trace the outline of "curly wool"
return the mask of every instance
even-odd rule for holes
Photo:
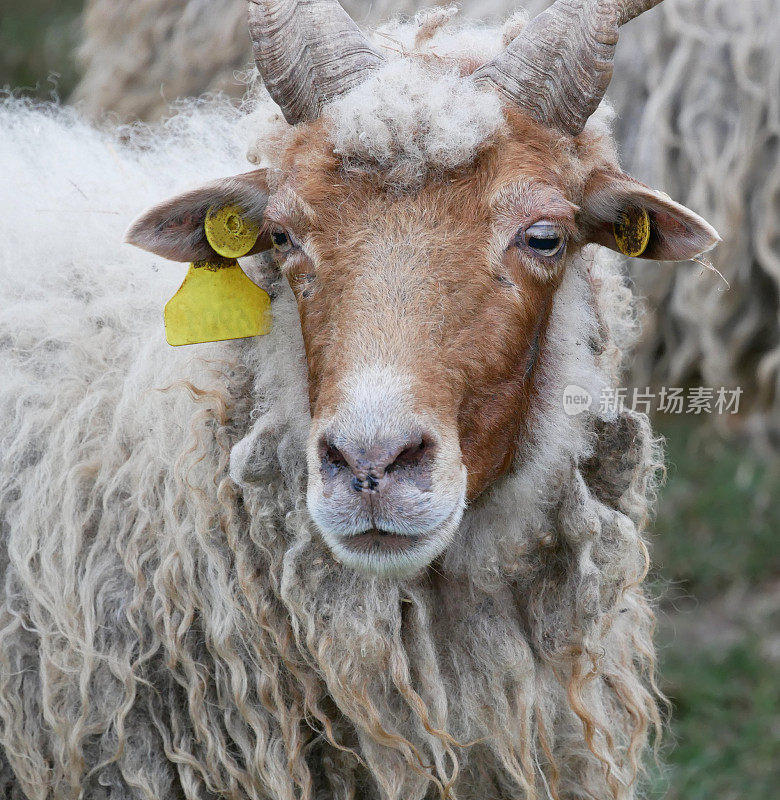
[[[464,87],[462,79],[453,68],[433,69],[412,60],[399,58],[389,63],[364,83],[329,105],[325,112],[335,153],[360,164],[370,163],[382,171],[388,181],[407,184],[423,178],[429,170],[448,170],[468,163],[505,122],[498,94],[489,90],[480,90],[475,86]]]
[[[659,724],[653,691],[652,615],[640,585],[647,563],[642,534],[658,462],[645,417],[565,416],[559,399],[566,384],[575,382],[595,396],[614,381],[633,330],[631,299],[611,257],[593,249],[571,265],[557,297],[540,366],[535,407],[515,469],[468,508],[458,540],[435,571],[401,582],[365,577],[336,563],[312,526],[305,508],[304,444],[309,423],[305,362],[294,298],[261,257],[246,267],[273,295],[274,331],[259,339],[175,349],[164,344],[160,310],[182,276],[180,268],[116,243],[137,209],[188,184],[240,170],[244,119],[224,107],[201,103],[160,128],[97,132],[66,111],[6,100],[0,108],[0,165],[18,189],[0,208],[0,267],[9,302],[0,309],[0,571],[0,790],[11,797],[108,799],[305,798],[416,800],[434,797],[633,797],[649,724]],[[248,436],[255,444],[255,485],[240,490],[228,477],[230,450]]]

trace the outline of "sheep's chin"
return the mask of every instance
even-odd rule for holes
[[[432,561],[442,554],[452,542],[463,513],[462,504],[458,504],[445,522],[435,530],[418,535],[398,534],[387,531],[367,531],[346,536],[340,536],[321,529],[321,535],[338,562],[359,572],[381,577],[404,578],[412,576],[428,567]]]

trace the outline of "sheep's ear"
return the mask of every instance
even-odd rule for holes
[[[261,233],[257,243],[250,252],[255,253],[272,247],[268,237],[262,231],[263,216],[268,199],[268,189],[265,170],[257,170],[208,184],[163,202],[146,211],[131,224],[125,235],[125,242],[175,261],[195,261],[212,259],[217,255],[206,239],[203,222],[210,206],[238,205],[247,219],[261,226]]]
[[[617,169],[596,170],[587,181],[580,213],[580,226],[587,240],[626,254],[654,260],[683,261],[694,257],[712,248],[721,239],[714,228],[691,210],[675,202],[661,192],[653,190]]]

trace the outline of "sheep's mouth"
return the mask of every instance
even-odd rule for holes
[[[381,527],[375,526],[356,531],[333,531],[330,527],[321,526],[314,520],[324,540],[339,563],[365,573],[388,577],[408,577],[425,568],[444,552],[453,539],[464,509],[464,503],[458,502],[443,521],[422,529],[420,515],[415,519],[417,529],[408,530],[403,523],[397,526],[389,520]],[[315,506],[315,510],[319,511],[321,507]]]
[[[355,553],[364,555],[405,553],[414,548],[419,544],[423,537],[419,535],[401,534],[394,532],[386,531],[376,528],[372,528],[364,532],[347,537],[342,542],[343,546]]]

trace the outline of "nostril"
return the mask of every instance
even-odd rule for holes
[[[341,451],[332,443],[322,438],[319,445],[319,451],[322,468],[327,470],[333,474],[342,469],[349,468],[349,464]]]
[[[387,466],[385,471],[390,472],[396,469],[410,468],[414,468],[418,466],[431,455],[434,447],[433,439],[425,435],[421,435],[420,437],[402,449],[398,454],[392,463]]]
[[[337,466],[348,466],[347,462],[340,450],[331,444],[328,444],[325,449],[324,458],[330,463]]]
[[[434,458],[436,447],[435,440],[426,433],[407,438],[390,439],[366,445],[355,443],[337,445],[324,434],[319,442],[320,469],[325,480],[346,480],[354,491],[374,493],[381,490],[383,478],[397,472],[399,478],[417,481],[423,477]]]

